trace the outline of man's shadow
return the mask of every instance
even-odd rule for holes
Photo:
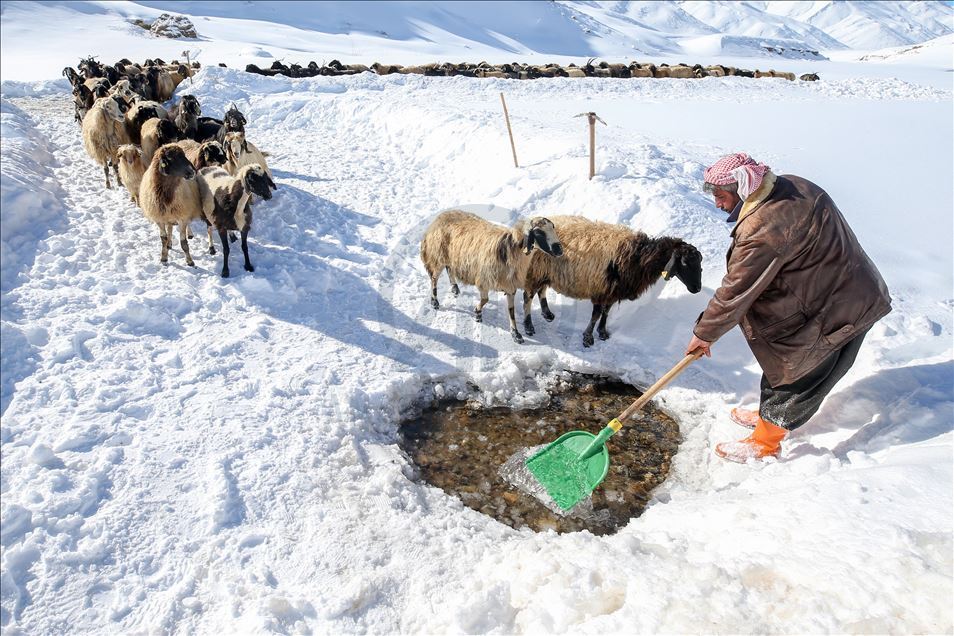
[[[845,429],[854,429],[854,433],[847,439],[837,444],[830,452],[842,460],[852,451],[871,453],[898,445],[912,444],[932,439],[954,430],[954,360],[940,363],[905,367],[883,370],[870,377],[865,378],[830,396],[812,422],[803,429],[805,435],[813,436]],[[793,449],[791,456],[803,454],[816,454],[823,451],[807,442]],[[798,441],[800,436],[798,431],[792,436]]]

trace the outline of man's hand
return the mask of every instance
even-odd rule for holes
[[[701,348],[705,356],[711,357],[710,347],[712,343],[703,340],[697,337],[693,333],[693,335],[686,348],[685,355],[691,354]]]

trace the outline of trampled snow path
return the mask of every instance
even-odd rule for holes
[[[703,164],[725,148],[659,142],[631,132],[601,138],[599,176],[588,183],[581,121],[569,118],[592,98],[627,106],[634,98],[620,82],[506,83],[362,77],[293,81],[209,68],[180,92],[194,92],[207,113],[220,113],[234,99],[250,118],[249,138],[268,152],[280,187],[273,201],[257,204],[250,250],[256,273],[243,272],[233,252],[231,280],[218,278],[221,257],[204,254],[204,231],[196,223],[195,270],[173,249],[168,267],[159,265],[157,234],[119,189],[106,193],[55,83],[32,97],[12,97],[52,150],[67,218],[39,243],[34,264],[4,300],[5,326],[28,360],[3,416],[3,626],[32,631],[375,632],[404,631],[728,631],[943,631],[951,626],[950,445],[951,300],[899,285],[895,311],[873,334],[855,373],[856,390],[834,395],[812,430],[800,433],[787,448],[791,460],[756,470],[710,462],[710,442],[738,433],[723,421],[726,407],[751,396],[757,379],[741,340],[720,341],[717,357],[690,370],[664,396],[682,424],[685,441],[657,504],[613,538],[515,532],[410,479],[414,471],[395,445],[399,416],[417,401],[479,385],[485,400],[532,403],[557,369],[598,370],[645,382],[680,357],[692,320],[707,300],[671,283],[613,311],[611,341],[584,352],[578,337],[589,311],[584,303],[556,300],[557,322],[538,324],[538,334],[521,348],[509,341],[503,298],[495,294],[480,326],[469,315],[474,289],[452,301],[442,280],[442,312],[427,307],[428,286],[417,260],[417,240],[433,213],[456,203],[491,203],[523,213],[578,212],[654,232],[678,234],[698,244],[706,257],[705,291],[718,285],[727,228],[697,187]],[[846,82],[817,87],[706,81],[638,84],[653,99],[806,100],[885,96],[933,102],[939,92],[890,81]],[[509,167],[497,92],[513,93],[523,169]],[[538,116],[566,99],[561,119]]]

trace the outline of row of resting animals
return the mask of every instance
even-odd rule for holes
[[[482,311],[491,290],[503,291],[507,299],[511,336],[518,344],[524,342],[515,319],[514,303],[517,290],[523,289],[524,330],[528,336],[535,333],[531,315],[533,297],[538,297],[542,316],[548,322],[555,317],[548,304],[546,292],[550,288],[567,297],[592,301],[592,313],[589,323],[583,333],[583,346],[588,347],[594,344],[593,332],[595,325],[599,339],[606,340],[610,337],[606,324],[610,308],[619,301],[636,299],[658,280],[679,279],[692,294],[702,289],[702,256],[694,246],[678,238],[668,237],[653,238],[624,226],[593,221],[581,216],[536,217],[518,221],[509,228],[489,222],[476,215],[459,210],[449,210],[439,214],[427,229],[421,243],[420,254],[431,283],[431,306],[440,309],[437,292],[437,281],[446,271],[454,297],[460,294],[458,282],[478,287],[480,299],[474,310],[476,320],[482,323]]]
[[[754,78],[777,77],[794,81],[797,77],[793,72],[752,70],[720,65],[709,66],[680,64],[675,65],[632,62],[628,64],[601,62],[594,64],[592,59],[582,66],[571,64],[564,66],[552,63],[541,65],[528,64],[517,62],[493,65],[486,62],[475,63],[437,63],[409,66],[375,63],[369,66],[361,64],[343,64],[337,60],[321,65],[313,61],[304,66],[297,64],[288,65],[276,60],[267,70],[252,64],[246,65],[245,72],[270,76],[282,75],[294,78],[349,75],[370,71],[379,75],[398,74],[419,74],[427,76],[458,76],[485,78],[530,79],[563,77],[578,78],[589,77],[612,78],[671,78],[684,79],[733,76]],[[815,81],[819,79],[818,74],[808,73],[798,77],[804,81]]]
[[[111,188],[110,168],[145,216],[159,227],[161,246],[160,262],[167,264],[173,226],[178,227],[181,247],[188,265],[195,266],[188,244],[191,220],[202,220],[207,224],[210,255],[216,253],[212,237],[214,229],[220,237],[223,255],[222,277],[229,277],[229,244],[239,232],[246,271],[255,271],[249,257],[247,239],[251,226],[253,196],[270,199],[276,186],[263,153],[245,137],[246,118],[233,104],[221,119],[203,116],[200,104],[193,95],[183,95],[177,103],[166,106],[178,84],[192,75],[192,67],[176,63],[166,64],[159,60],[148,60],[142,66],[125,59],[110,67],[90,58],[81,60],[78,71],[68,66],[63,72],[73,86],[75,117],[81,127],[84,147],[95,162],[103,167],[106,188]]]

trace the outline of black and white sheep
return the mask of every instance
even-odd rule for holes
[[[160,231],[161,247],[160,262],[167,264],[173,226],[179,226],[180,246],[185,256],[187,265],[195,266],[190,252],[187,238],[189,224],[192,220],[203,218],[201,197],[195,169],[181,148],[174,144],[169,144],[162,147],[156,152],[143,176],[139,191],[139,203],[145,217],[158,225]]]
[[[510,229],[485,220],[473,214],[457,210],[442,212],[430,225],[421,242],[420,255],[431,282],[431,304],[436,310],[440,306],[437,297],[437,281],[443,271],[447,272],[455,296],[459,294],[458,281],[477,286],[481,298],[474,311],[477,322],[482,322],[482,309],[488,300],[488,291],[493,290],[503,291],[507,297],[511,334],[515,342],[522,343],[524,339],[517,328],[514,312],[514,298],[517,289],[523,286],[524,279],[536,246],[541,250],[540,258],[561,257],[563,250],[552,221],[541,217],[519,221]]]
[[[115,170],[117,179],[121,182],[118,172],[117,151],[120,146],[129,142],[124,125],[124,114],[125,102],[119,96],[108,96],[97,100],[85,115],[82,122],[82,134],[84,147],[92,159],[104,169],[106,188],[111,189],[109,174],[110,165]]]
[[[271,191],[277,187],[262,166],[253,164],[241,168],[234,177],[221,167],[205,168],[199,171],[200,189],[204,214],[207,221],[218,232],[223,250],[223,266],[221,272],[221,277],[230,277],[229,260],[230,249],[227,235],[229,231],[239,231],[244,259],[244,269],[252,273],[254,269],[249,256],[247,238],[252,222],[251,197],[255,194],[267,200],[272,197]]]
[[[692,294],[701,291],[702,257],[695,247],[678,238],[665,237],[653,238],[624,226],[593,221],[579,216],[553,216],[565,254],[562,259],[551,259],[538,254],[533,255],[524,282],[524,327],[528,334],[534,333],[530,311],[534,294],[539,296],[542,315],[548,322],[554,318],[546,300],[546,291],[549,286],[559,293],[572,298],[591,300],[593,307],[591,320],[583,334],[583,346],[593,345],[593,327],[599,319],[598,334],[603,341],[610,337],[605,325],[610,307],[619,301],[636,299],[661,277],[667,280],[674,276],[683,282]]]

